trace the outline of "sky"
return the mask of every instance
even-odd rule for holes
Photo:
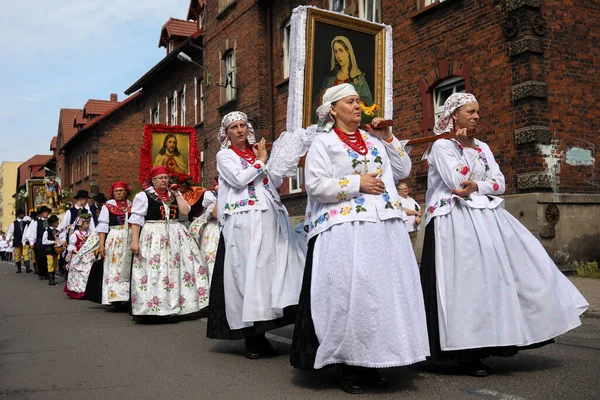
[[[0,161],[25,161],[36,154],[51,154],[49,148],[52,137],[57,134],[59,113],[60,108],[81,108],[89,98],[109,100],[110,93],[117,93],[120,101],[126,98],[124,91],[166,55],[165,48],[158,48],[161,27],[170,17],[186,19],[190,0],[22,0],[18,1],[0,0],[0,37],[4,38],[0,59]]]

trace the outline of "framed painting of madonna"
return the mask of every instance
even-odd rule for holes
[[[156,166],[164,166],[171,173],[191,175],[192,181],[199,182],[200,178],[200,158],[197,146],[196,132],[194,128],[182,126],[152,125],[145,125],[143,143],[140,153],[140,183],[143,183],[149,175],[152,168]]]
[[[311,7],[296,12],[306,11],[305,18],[292,17],[292,37],[294,37],[294,21],[297,35],[305,34],[305,40],[296,42],[294,48],[296,54],[291,55],[292,63],[304,61],[304,71],[302,93],[303,103],[302,122],[303,127],[316,123],[317,119],[316,110],[321,104],[324,93],[328,88],[343,83],[349,83],[354,86],[362,101],[367,107],[377,103],[384,116],[391,115],[386,108],[391,108],[391,81],[392,71],[391,28],[385,25],[373,23],[352,17]],[[386,77],[389,77],[389,97],[386,88]],[[298,89],[295,94],[297,100],[300,94]],[[292,64],[291,71],[297,70]],[[298,81],[295,86],[299,89]]]

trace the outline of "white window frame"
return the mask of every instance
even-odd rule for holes
[[[75,183],[75,179],[74,172],[75,170],[73,161],[71,161],[70,166],[70,172],[71,184],[73,184]]]
[[[203,122],[204,120],[204,99],[203,80],[200,80],[199,85],[200,94],[199,99],[200,104],[199,105],[200,122]]]
[[[359,17],[363,19],[367,20],[371,22],[380,23],[381,21],[381,0],[359,0]]]
[[[154,111],[151,107],[149,110],[149,123],[151,124],[153,123]]]
[[[169,117],[170,119],[169,110],[169,98],[167,97],[165,97],[165,125],[169,125]]]
[[[175,126],[178,125],[178,95],[177,90],[174,90],[172,99],[171,100],[171,125]]]
[[[194,124],[197,125],[198,123],[198,81],[197,77],[194,77]]]
[[[234,88],[236,85],[236,65],[235,52],[236,51],[232,50],[225,54],[224,61],[224,66],[225,82],[227,85],[225,88],[225,102],[227,102],[236,99],[236,91]]]
[[[174,47],[174,41],[172,40],[170,40],[168,44],[168,52],[171,53],[173,51]]]
[[[86,152],[86,176],[88,177],[90,176],[91,168],[91,162],[90,153],[88,152]]]
[[[153,123],[156,124],[160,124],[160,102],[157,102],[157,107],[155,111],[154,112],[154,116]]]
[[[186,86],[188,86],[184,84],[181,96],[180,102],[181,116],[180,123],[182,126],[186,126]]]
[[[198,15],[198,29],[202,29],[203,19],[202,13],[201,11]]]
[[[296,176],[294,177],[289,177],[288,192],[289,194],[302,193],[303,191],[303,169],[302,167],[298,167],[296,172]]]
[[[283,38],[282,42],[283,58],[282,62],[283,70],[283,78],[288,80],[290,72],[290,47],[291,25],[291,21],[289,20],[283,28]]]
[[[450,77],[437,84],[433,90],[433,100],[434,118],[436,123],[442,114],[444,110],[444,103],[441,99],[441,92],[446,90],[452,88],[452,94],[457,93],[464,93],[466,88],[465,87],[465,80],[461,77]],[[462,89],[457,89],[462,85]]]

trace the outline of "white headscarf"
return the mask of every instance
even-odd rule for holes
[[[250,146],[256,143],[255,134],[254,130],[252,126],[248,121],[247,115],[244,113],[239,111],[235,111],[227,114],[223,117],[219,131],[218,137],[221,145],[221,149],[225,149],[230,147],[231,143],[230,139],[227,134],[227,129],[230,124],[236,121],[243,121],[247,126],[248,130],[247,137],[247,141]]]
[[[444,133],[452,131],[453,127],[453,123],[452,114],[460,107],[466,104],[477,101],[474,95],[469,93],[454,93],[445,101],[444,106],[444,111],[436,123],[433,130],[434,130],[435,135],[440,135]]]
[[[331,130],[331,129],[335,122],[333,116],[330,114],[332,103],[349,96],[359,96],[354,86],[348,83],[344,83],[339,85],[334,86],[327,89],[323,97],[323,103],[316,111],[318,115],[318,123],[317,132],[325,132]]]

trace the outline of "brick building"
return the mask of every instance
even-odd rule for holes
[[[111,94],[109,101],[90,99],[81,110],[61,109],[57,138],[57,146],[59,150],[57,157],[57,171],[62,180],[63,188],[70,190],[74,193],[79,190],[87,190],[91,195],[100,192],[108,192],[112,183],[118,180],[124,180],[135,186],[139,172],[139,150],[141,146],[145,113],[137,101],[142,93],[136,93],[120,103],[116,94]]]
[[[574,258],[600,258],[600,252],[593,243],[600,235],[600,227],[593,217],[600,208],[600,185],[595,149],[600,143],[596,130],[600,114],[595,105],[599,101],[598,76],[592,69],[600,60],[600,31],[596,22],[600,16],[600,4],[587,0],[570,5],[568,14],[559,0],[389,0],[285,0],[191,0],[186,21],[171,19],[162,28],[159,45],[166,48],[167,56],[125,92],[129,94],[143,87],[142,106],[149,119],[169,124],[194,126],[198,134],[198,146],[203,152],[203,177],[216,175],[215,155],[219,148],[217,134],[221,118],[229,111],[240,110],[248,114],[259,136],[272,140],[285,129],[289,67],[289,21],[293,8],[299,5],[312,5],[391,25],[394,39],[394,133],[402,138],[419,137],[432,134],[432,127],[445,99],[455,91],[471,91],[479,98],[482,112],[481,139],[490,144],[506,177],[507,186],[506,207],[540,238],[555,260],[563,264]],[[284,183],[280,192],[292,216],[302,218],[305,200],[301,175]],[[413,171],[410,180],[418,200],[423,200],[426,187],[426,165],[419,160],[426,147],[420,146],[413,150]],[[207,86],[209,76],[199,66],[178,61],[177,56],[182,51],[209,71],[212,84]]]

